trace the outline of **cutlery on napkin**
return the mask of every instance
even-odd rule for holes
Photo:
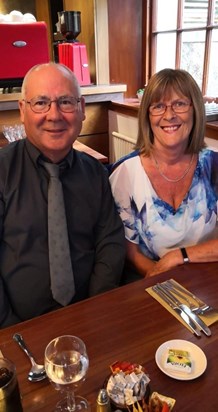
[[[147,293],[148,293],[156,300],[167,310],[183,324],[187,329],[193,333],[195,333],[179,314],[175,312],[175,311],[169,304],[165,302],[161,296],[157,294],[153,288],[154,287],[148,287],[150,288],[146,288]],[[209,326],[218,320],[218,316],[214,316],[200,315],[199,318],[204,321],[204,323],[208,326]],[[184,297],[184,301],[183,299],[182,304],[186,304],[187,303]],[[179,283],[173,280],[175,282],[182,287]]]
[[[163,284],[156,284],[157,290],[155,289],[155,291],[161,290],[162,294],[162,297],[165,302],[167,297],[167,302],[182,318],[191,328],[194,332],[195,333],[199,336],[196,332],[196,327],[198,328],[197,329],[204,332],[207,336],[211,336],[211,332],[209,328],[201,318],[195,313],[185,304],[181,301],[172,293],[173,289],[169,290],[166,286],[164,282]],[[197,326],[193,328],[193,323]],[[184,312],[186,316],[184,318]]]
[[[188,315],[167,295],[166,296],[164,289],[160,286],[162,285],[157,284],[152,288],[159,297],[161,297],[161,298],[177,315],[191,330],[194,334],[195,333],[198,337],[202,335],[201,334],[200,330],[198,327]]]

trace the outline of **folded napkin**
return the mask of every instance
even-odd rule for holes
[[[187,329],[193,333],[194,333],[189,327],[177,313],[151,288],[153,287],[150,287],[145,289],[147,293],[148,293],[155,299],[166,309],[184,325]],[[212,315],[200,315],[199,317],[204,321],[207,326],[209,326],[217,321],[218,321],[218,314],[214,314]],[[187,304],[187,301],[186,301],[176,295],[174,296],[182,303]],[[193,303],[197,303],[194,301],[193,299]],[[177,281],[178,285],[180,284]],[[192,300],[190,297],[189,300]]]

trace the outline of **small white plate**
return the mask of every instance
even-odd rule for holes
[[[171,340],[162,344],[157,350],[155,356],[155,360],[158,366],[162,372],[171,377],[178,380],[192,380],[198,377],[203,374],[206,369],[207,365],[207,359],[203,351],[196,345],[188,341],[184,340]],[[188,373],[178,371],[170,370],[165,367],[165,363],[169,348],[170,349],[179,349],[189,351],[192,362],[192,370],[190,374]]]

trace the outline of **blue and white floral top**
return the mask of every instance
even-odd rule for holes
[[[200,152],[198,161],[190,189],[180,205],[176,210],[170,205],[158,197],[140,161],[139,153],[135,152],[123,158],[110,176],[112,191],[117,207],[119,213],[124,224],[126,239],[134,243],[139,245],[141,252],[148,257],[152,259],[157,260],[171,249],[179,248],[193,245],[214,237],[217,218],[218,202],[218,190],[216,180],[218,181],[218,154],[208,149],[205,149]],[[215,170],[215,179],[212,179],[212,169]]]

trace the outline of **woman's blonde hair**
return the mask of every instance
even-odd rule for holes
[[[182,95],[186,97],[191,101],[193,109],[193,126],[189,138],[188,147],[187,145],[186,153],[198,153],[205,145],[204,141],[205,127],[205,108],[202,94],[199,87],[193,77],[189,73],[184,70],[178,69],[172,69],[166,68],[153,75],[146,86],[142,99],[139,111],[138,122],[138,136],[135,148],[140,150],[144,155],[149,156],[152,149],[154,138],[150,124],[149,113],[149,108],[152,103],[161,101],[165,97],[173,90],[179,95]]]

